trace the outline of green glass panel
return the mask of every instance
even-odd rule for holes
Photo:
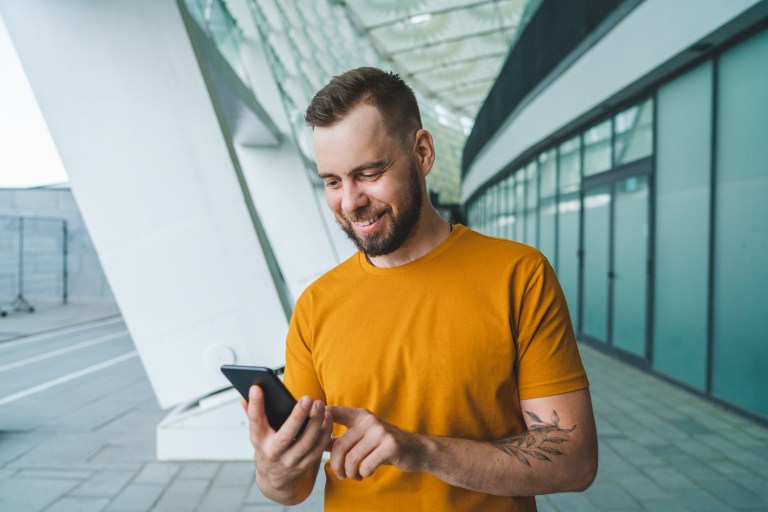
[[[524,243],[534,246],[538,244],[537,237],[537,216],[538,194],[538,186],[537,179],[538,171],[536,162],[532,161],[525,169],[526,179],[526,221],[525,238]]]
[[[579,260],[578,256],[579,246],[580,216],[580,200],[578,191],[560,196],[558,207],[559,218],[558,223],[558,251],[556,268],[559,280],[568,304],[574,328],[578,329],[579,281]]]
[[[515,173],[516,180],[515,185],[515,191],[514,195],[515,199],[516,211],[515,240],[524,242],[525,238],[526,211],[525,208],[525,190],[526,182],[523,168]]]
[[[712,63],[708,62],[667,84],[658,91],[657,102],[656,207],[653,364],[657,371],[703,391],[706,387],[708,298],[709,277],[710,159],[712,111]]]
[[[581,146],[580,137],[578,136],[566,141],[559,146],[559,179],[558,188],[561,194],[563,194],[579,190],[581,182]]]
[[[611,169],[611,121],[607,120],[586,130],[583,135],[584,151],[584,176],[589,176]]]
[[[538,248],[547,258],[553,265],[555,261],[555,237],[556,205],[555,198],[550,197],[541,201],[540,209],[539,236]]]
[[[585,192],[584,203],[584,268],[583,295],[584,305],[583,332],[591,337],[600,341],[607,341],[608,270],[609,260],[609,247],[608,243],[611,194],[610,187],[606,186],[601,186],[589,189]]]
[[[649,99],[616,115],[614,119],[614,128],[615,132],[614,143],[614,165],[619,165],[631,162],[651,155],[653,150],[653,101]]]
[[[719,62],[717,151],[715,201],[715,236],[714,311],[713,394],[755,413],[768,417],[768,338],[765,327],[768,310],[768,195],[768,76],[768,30],[763,31],[722,54]]]
[[[616,183],[614,199],[614,238],[612,331],[611,338],[613,345],[634,355],[645,358],[646,352],[646,322],[648,235],[648,185],[646,176],[626,178]]]

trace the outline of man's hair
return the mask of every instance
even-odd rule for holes
[[[305,118],[307,125],[313,128],[331,126],[340,121],[361,103],[366,103],[377,108],[383,118],[385,126],[390,135],[401,140],[406,147],[413,142],[412,137],[422,126],[418,104],[411,88],[396,74],[371,67],[361,67],[346,72],[335,77],[315,95],[306,111]]]

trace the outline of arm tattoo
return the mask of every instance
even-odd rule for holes
[[[555,434],[569,434],[576,429],[576,425],[567,429],[559,426],[560,418],[553,409],[551,423],[544,422],[538,415],[529,411],[524,411],[535,423],[530,426],[529,430],[521,435],[497,440],[492,443],[498,449],[516,458],[524,464],[530,467],[529,457],[542,461],[551,462],[550,456],[559,456],[564,454],[555,447],[560,444],[570,442],[566,437],[556,437]]]

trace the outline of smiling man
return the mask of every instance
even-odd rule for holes
[[[537,250],[515,242],[488,237],[444,220],[429,202],[425,180],[436,159],[431,135],[423,128],[413,91],[397,76],[374,68],[358,68],[335,78],[313,98],[305,117],[311,127],[319,174],[325,185],[327,204],[359,252],[311,284],[296,303],[287,338],[285,383],[295,396],[302,396],[290,417],[277,433],[266,423],[262,391],[254,385],[246,406],[260,487],[269,498],[284,504],[300,503],[310,494],[324,450],[331,450],[326,470],[325,508],[329,511],[389,511],[406,505],[412,511],[535,511],[535,494],[585,490],[594,478],[597,466],[597,443],[587,378],[580,360],[565,300],[551,266]],[[309,423],[299,438],[295,439],[307,416]]]

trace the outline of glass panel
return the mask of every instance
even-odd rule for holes
[[[763,31],[723,54],[720,60],[718,92],[718,139],[716,173],[715,229],[716,239],[714,286],[715,296],[713,373],[713,394],[764,416],[768,416],[768,344],[765,325],[768,308],[768,221],[768,174],[766,167],[768,160],[768,144],[766,140],[768,107],[768,29]]]
[[[579,190],[581,179],[581,167],[580,138],[581,137],[577,136],[561,144],[559,148],[559,182],[558,187],[561,194]]]
[[[525,172],[526,176],[526,216],[525,243],[529,245],[536,246],[538,242],[537,239],[537,212],[538,198],[537,165],[535,161],[527,165]]]
[[[646,306],[648,243],[648,185],[646,176],[638,176],[625,179],[616,183],[615,193],[613,242],[614,246],[613,279],[612,339],[613,345],[642,358],[646,356]]]
[[[556,202],[554,197],[550,197],[542,200],[540,207],[539,236],[538,248],[554,266],[555,262],[555,238]]]
[[[589,176],[611,169],[611,120],[606,121],[592,127],[584,132],[583,136],[584,140],[584,176]]]
[[[580,212],[580,200],[578,192],[573,192],[566,195],[561,195],[558,207],[559,218],[558,227],[558,251],[556,268],[559,280],[567,301],[573,325],[577,330],[579,326],[578,322],[579,276],[579,260],[578,256],[579,246]]]
[[[525,221],[526,217],[525,204],[525,176],[524,169],[521,169],[516,172],[515,196],[516,212],[516,223],[515,240],[523,242],[525,239]]]
[[[556,151],[553,149],[543,153],[539,156],[540,188],[539,233],[538,248],[548,259],[554,267],[556,264],[555,244],[556,206],[555,196],[556,192]]]
[[[656,176],[656,209],[654,306],[653,363],[656,370],[703,391],[706,385],[707,331],[709,267],[710,169],[712,82],[712,64],[708,62],[661,88],[658,93]]]
[[[514,188],[514,179],[512,175],[504,179],[505,203],[504,234],[504,238],[512,239],[513,237],[514,219],[515,221],[514,212],[513,198]]]
[[[624,164],[651,155],[653,148],[653,103],[651,98],[642,103],[634,106],[616,115],[614,121],[615,136],[614,141],[614,165]]]
[[[609,250],[608,242],[609,232],[609,220],[611,193],[609,186],[600,186],[585,191],[584,206],[584,276],[583,284],[584,316],[583,332],[591,337],[601,341],[607,341],[607,323]]]
[[[556,191],[556,151],[553,149],[543,153],[539,156],[540,184],[540,198],[554,197]]]
[[[495,219],[494,226],[494,236],[499,237],[503,237],[505,204],[504,189],[504,182],[499,182],[495,187],[495,196],[494,215]]]

